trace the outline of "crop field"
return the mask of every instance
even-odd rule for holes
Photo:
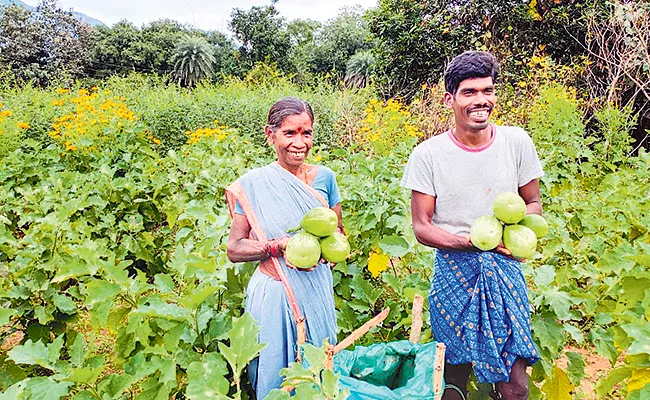
[[[169,86],[155,79],[136,76],[109,79],[98,87],[2,89],[0,100],[0,399],[238,399],[251,397],[245,366],[259,352],[253,318],[243,312],[246,285],[254,270],[254,263],[233,264],[227,260],[225,248],[230,224],[224,189],[247,170],[273,162],[272,150],[265,145],[262,130],[269,106],[282,96],[295,95],[310,101],[316,114],[315,145],[307,162],[329,166],[336,174],[342,197],[343,219],[351,249],[351,258],[336,265],[333,276],[340,340],[389,305],[389,318],[358,341],[360,345],[408,338],[412,322],[410,314],[414,294],[427,295],[433,271],[433,250],[416,243],[410,223],[410,194],[399,186],[405,163],[418,141],[438,132],[426,131],[433,126],[444,128],[447,113],[425,97],[437,95],[436,88],[423,87],[421,97],[408,106],[398,100],[381,101],[370,91],[320,87],[303,90],[279,79],[271,83],[234,80],[187,90]],[[531,135],[546,171],[541,183],[543,207],[549,230],[523,268],[530,290],[533,335],[542,359],[530,369],[530,399],[649,399],[650,391],[650,155],[642,150],[634,151],[627,133],[631,116],[625,109],[602,107],[591,117],[599,135],[587,134],[579,99],[570,88],[551,84],[534,87],[534,95],[524,103],[510,102],[506,92],[495,122],[519,124]],[[335,375],[322,373],[323,344],[315,343],[305,351],[312,368],[294,365],[286,372],[304,398],[341,399]],[[421,342],[432,340],[426,301]],[[485,386],[472,384],[471,399],[487,399]],[[288,398],[288,394],[273,393],[274,398]]]

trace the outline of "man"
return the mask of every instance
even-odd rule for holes
[[[538,181],[543,171],[532,141],[521,128],[496,126],[488,122],[496,102],[495,85],[498,73],[498,63],[491,54],[483,52],[465,52],[453,59],[445,71],[445,105],[454,111],[455,126],[452,130],[428,139],[416,147],[408,162],[401,185],[412,190],[411,208],[414,231],[418,242],[436,249],[434,275],[429,296],[432,329],[435,339],[447,345],[446,389],[443,400],[466,399],[468,377],[473,369],[478,381],[495,383],[497,392],[503,399],[526,399],[528,394],[528,378],[526,366],[537,361],[538,356],[530,331],[530,312],[526,283],[520,264],[502,244],[491,252],[483,252],[472,245],[469,230],[473,221],[481,215],[492,214],[493,197],[502,192],[516,192],[525,200],[528,213],[542,214]]]

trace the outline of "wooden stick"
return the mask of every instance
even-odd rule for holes
[[[445,358],[446,347],[444,343],[438,342],[436,346],[436,352],[434,364],[433,385],[433,389],[434,399],[437,400],[441,399],[443,394],[443,390],[442,386],[444,370]]]
[[[387,307],[379,314],[354,331],[337,345],[335,346],[333,355],[337,353],[351,345],[356,340],[362,336],[366,333],[372,328],[382,322],[388,315],[390,311],[390,307]]]
[[[412,313],[412,325],[409,339],[411,343],[415,344],[419,343],[420,339],[422,326],[423,324],[422,317],[423,297],[418,294],[415,294],[413,302]]]

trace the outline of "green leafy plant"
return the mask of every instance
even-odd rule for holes
[[[285,377],[282,387],[289,387],[295,389],[295,397],[299,399],[328,400],[345,400],[349,395],[349,389],[339,390],[338,380],[339,374],[335,374],[332,370],[325,368],[326,353],[328,344],[326,339],[320,348],[307,344],[301,347],[305,360],[303,363],[295,362],[290,363],[289,367],[282,370],[281,375]],[[288,392],[274,388],[265,399],[272,400],[288,399],[292,397]]]

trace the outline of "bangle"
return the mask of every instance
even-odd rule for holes
[[[274,242],[273,240],[271,247],[270,246],[271,254],[272,256],[278,258],[282,256],[283,252],[278,241],[276,239]]]
[[[271,241],[267,241],[264,246],[263,250],[267,257],[273,257],[278,258],[282,256],[283,252],[277,240],[273,240]]]

